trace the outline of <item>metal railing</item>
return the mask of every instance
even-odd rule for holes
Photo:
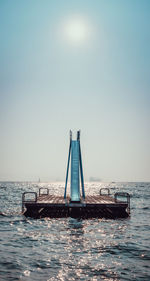
[[[49,189],[44,187],[40,187],[42,188],[39,188],[39,196],[45,195],[49,195]],[[41,190],[46,190],[48,192],[44,193],[41,193]]]
[[[25,207],[25,203],[28,202],[37,202],[37,193],[35,192],[24,192],[22,195],[22,214],[24,211]],[[36,196],[32,199],[33,198],[27,199],[26,198],[27,193],[28,194],[33,194]]]
[[[123,201],[128,204],[127,211],[129,215],[130,213],[130,194],[126,192],[118,192],[116,193],[115,193],[114,197],[116,204],[117,202],[117,198],[120,197],[125,197],[126,199],[126,201]]]
[[[100,195],[108,195],[109,197],[110,193],[110,189],[108,188],[101,188],[100,191]],[[102,194],[102,191],[105,191],[103,190],[107,191],[107,194],[105,193]]]

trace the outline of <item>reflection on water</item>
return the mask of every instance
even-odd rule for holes
[[[39,281],[54,280],[134,280],[142,280],[146,281],[150,280],[149,263],[150,258],[149,243],[150,224],[149,221],[149,198],[149,184],[132,183],[105,184],[101,183],[101,187],[112,187],[113,191],[116,184],[117,191],[122,189],[132,194],[131,205],[131,218],[122,220],[107,220],[103,219],[79,220],[71,218],[49,219],[34,220],[23,217],[20,213],[21,207],[21,196],[22,192],[31,189],[36,192],[37,187],[32,184],[20,183],[7,183],[5,188],[0,189],[0,211],[6,216],[0,216],[0,280],[5,281],[11,280],[30,281],[35,280]],[[91,183],[86,185],[86,190],[90,193],[98,194],[100,186]],[[51,191],[55,190],[58,195],[63,189],[61,184],[56,183],[50,187]],[[42,182],[38,185],[42,186]]]

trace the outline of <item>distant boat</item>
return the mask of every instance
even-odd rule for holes
[[[38,182],[40,183],[40,177]]]
[[[101,182],[102,180],[100,178],[96,177],[90,177],[89,181],[92,182]]]

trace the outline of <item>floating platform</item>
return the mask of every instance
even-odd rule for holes
[[[80,142],[80,131],[77,131],[77,139],[72,141],[72,133],[70,130],[70,141],[66,175],[65,188],[64,196],[60,196],[50,195],[48,188],[40,188],[37,196],[37,192],[27,192],[23,193],[22,200],[22,211],[25,216],[36,218],[42,218],[46,217],[55,218],[67,217],[82,218],[109,218],[113,219],[118,218],[125,218],[129,216],[130,212],[130,197],[128,193],[115,193],[114,197],[110,196],[110,192],[108,188],[101,188],[99,195],[91,196],[93,195],[85,195],[83,171],[82,162]],[[70,162],[71,164],[71,170],[70,193],[70,198],[67,194],[67,184],[68,180],[69,170]],[[126,201],[117,200],[121,197],[125,197]],[[105,194],[102,194],[102,190],[105,190]],[[28,194],[32,195],[29,200]],[[45,193],[43,192],[45,189]]]
[[[100,195],[87,195],[85,199],[78,202],[71,202],[68,196],[64,199],[64,196],[58,196],[50,195],[48,189],[46,189],[46,194],[41,193],[42,187],[39,190],[39,195],[35,192],[27,192],[23,193],[22,202],[22,211],[25,216],[35,218],[45,218],[43,217],[56,218],[69,217],[86,219],[91,218],[108,218],[112,219],[121,218],[127,218],[130,213],[130,197],[128,193],[115,193],[114,197],[110,196],[110,190],[107,195],[102,195],[101,190],[100,191]],[[126,198],[126,201],[121,201],[116,198],[123,196]],[[33,196],[33,198],[27,199],[27,194],[29,197],[29,194]]]

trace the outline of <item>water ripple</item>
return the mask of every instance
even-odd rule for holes
[[[46,184],[24,183],[1,183],[0,186],[0,250],[0,280],[4,281],[13,280],[26,281],[71,280],[103,280],[107,281],[116,280],[142,280],[146,281],[150,280],[150,272],[149,268],[150,256],[150,247],[149,243],[150,225],[149,219],[150,211],[150,207],[149,183],[110,183],[106,184],[102,183],[86,184],[86,189],[89,194],[99,194],[100,187],[110,187],[112,194],[121,190],[132,193],[131,204],[131,216],[129,219],[111,220],[100,219],[84,220],[79,220],[71,218],[51,219],[48,218],[39,220],[30,219],[26,218],[21,215],[21,198],[22,192],[30,190],[37,191],[39,186],[48,186],[52,193],[54,189],[57,194],[63,193],[64,187],[61,183]]]

